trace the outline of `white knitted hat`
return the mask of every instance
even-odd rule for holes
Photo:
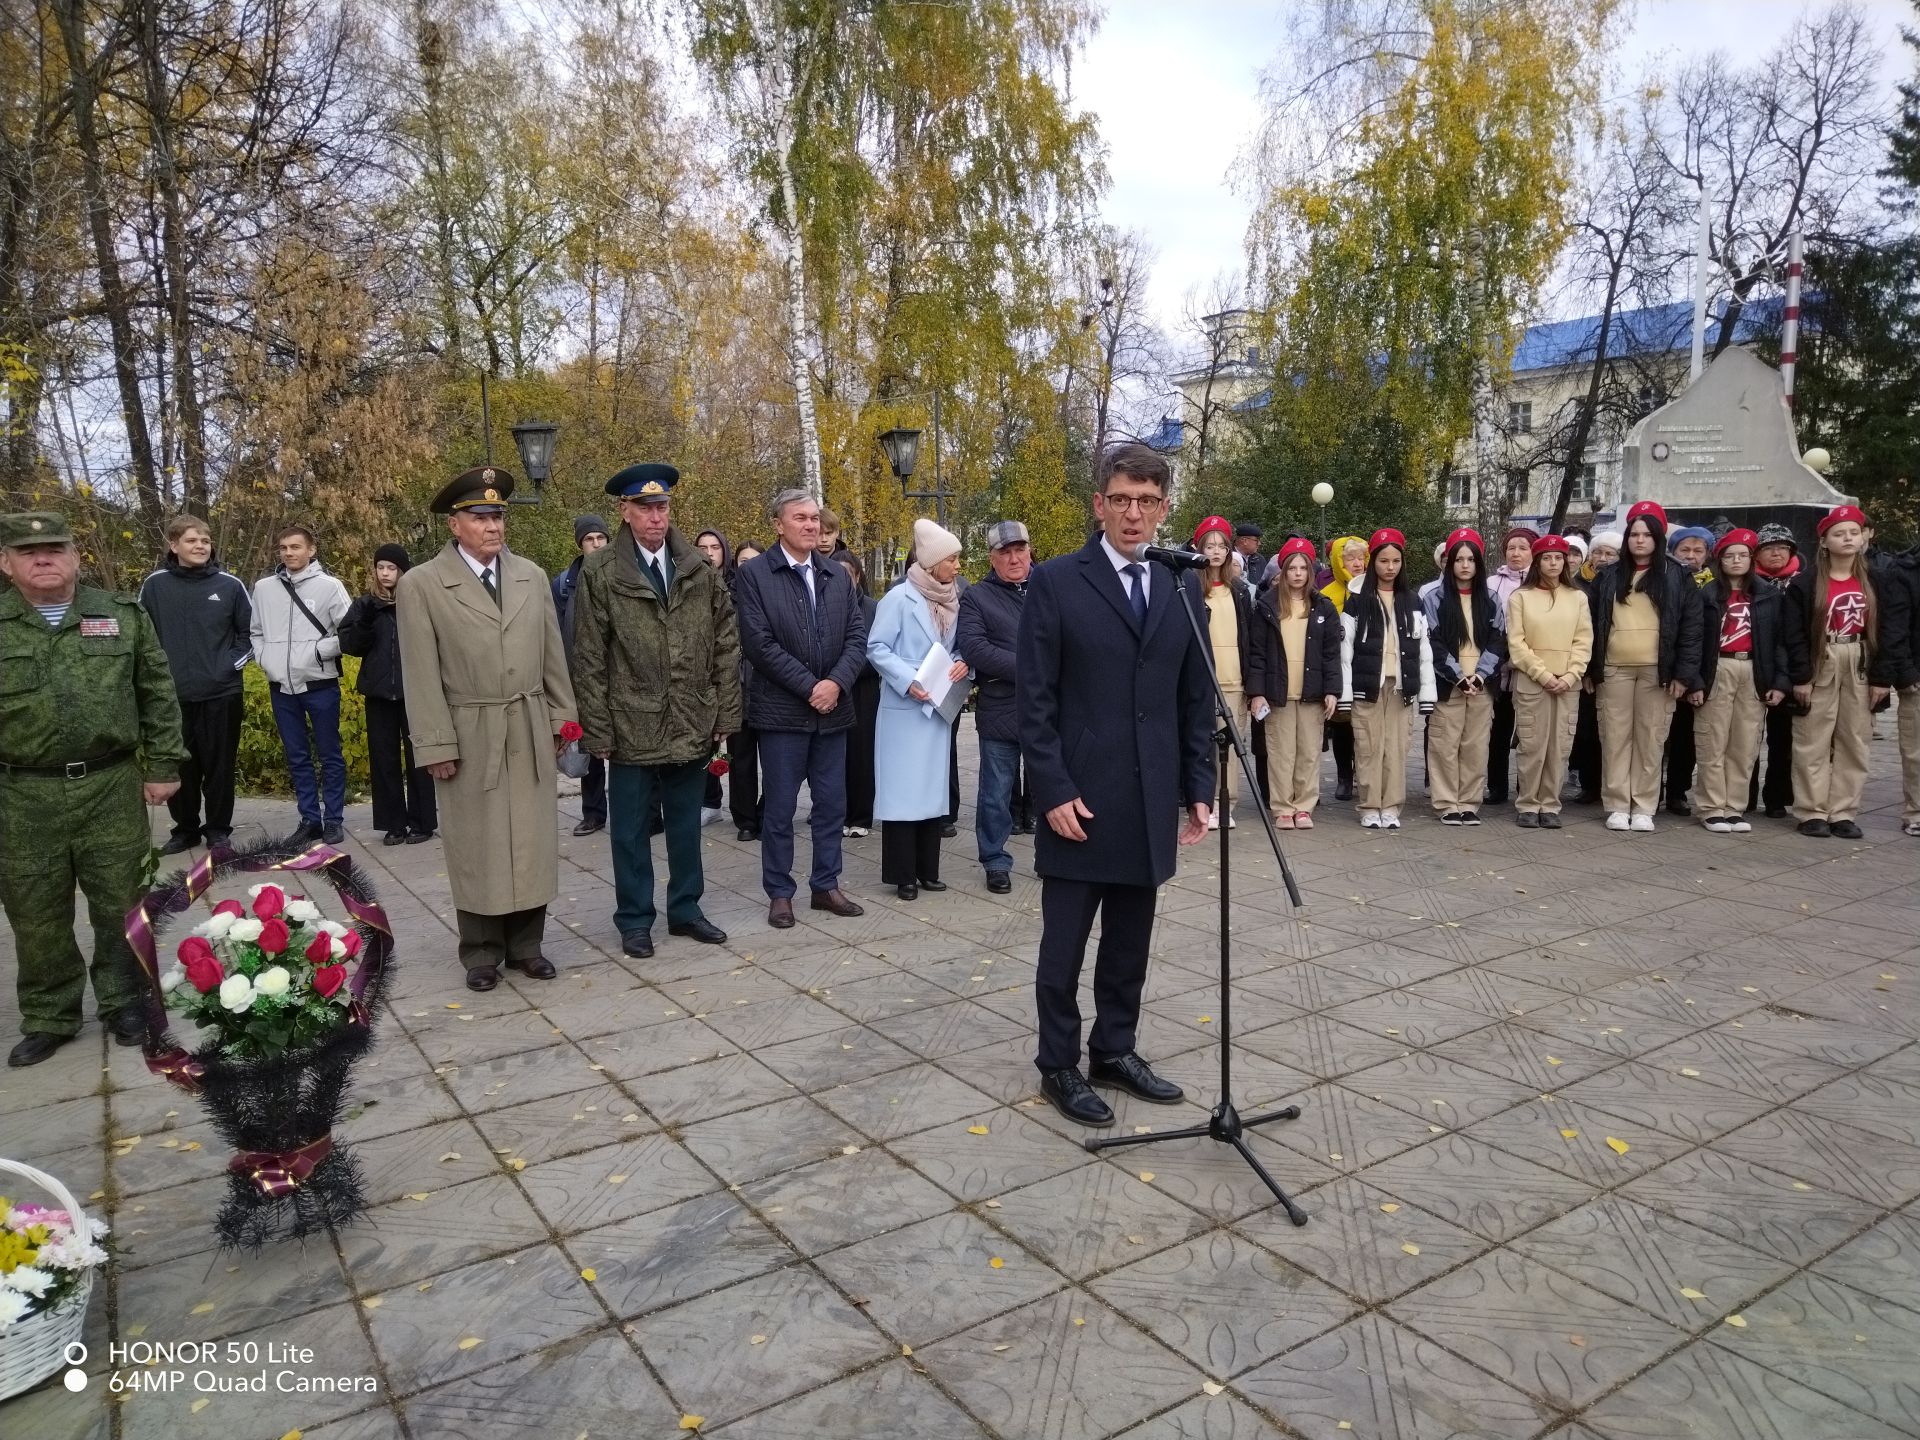
[[[914,559],[924,568],[929,569],[943,560],[959,554],[964,547],[958,537],[929,519],[922,517],[916,519],[914,525]]]

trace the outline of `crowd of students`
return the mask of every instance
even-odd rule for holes
[[[1190,543],[1210,561],[1202,573],[1216,670],[1242,725],[1251,722],[1266,759],[1265,799],[1280,829],[1311,828],[1320,796],[1320,750],[1334,751],[1338,800],[1352,799],[1363,828],[1401,828],[1415,712],[1422,716],[1428,800],[1442,825],[1481,825],[1483,807],[1511,802],[1520,828],[1559,829],[1570,772],[1580,801],[1599,804],[1610,831],[1650,833],[1661,805],[1717,834],[1751,833],[1750,812],[1797,820],[1801,835],[1857,839],[1873,717],[1898,692],[1904,834],[1920,837],[1920,554],[1874,557],[1868,516],[1844,504],[1818,520],[1816,552],[1804,562],[1790,528],[1670,528],[1660,504],[1632,505],[1620,531],[1557,535],[1516,527],[1503,535],[1496,569],[1478,532],[1457,528],[1433,553],[1440,575],[1417,589],[1406,578],[1407,538],[1392,526],[1335,541],[1324,572],[1312,542],[1293,536],[1269,562],[1230,547],[1236,528],[1217,515],[1198,525]]]

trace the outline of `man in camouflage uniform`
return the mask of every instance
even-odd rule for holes
[[[663,811],[669,871],[667,933],[712,945],[727,939],[699,908],[704,888],[699,832],[706,766],[720,737],[740,729],[742,717],[738,630],[725,578],[670,523],[670,494],[679,473],[670,465],[645,463],[627,467],[607,483],[607,492],[619,499],[622,524],[611,543],[585,559],[574,601],[573,680],[587,752],[608,761],[617,926],[627,956],[651,958],[656,907],[648,819],[657,804]]]
[[[124,915],[138,897],[151,841],[146,806],[164,804],[175,790],[186,753],[168,660],[151,622],[133,596],[77,585],[79,556],[65,517],[46,512],[0,515],[0,571],[13,583],[0,593],[0,898],[13,934],[24,1039],[8,1055],[13,1068],[40,1063],[80,1030],[88,969],[73,936],[75,884],[84,892],[95,940],[91,973],[98,1013],[124,1046],[139,1043],[143,1034],[136,966],[123,935]]]

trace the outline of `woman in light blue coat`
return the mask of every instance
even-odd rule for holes
[[[948,775],[950,724],[937,713],[927,714],[927,693],[914,678],[936,642],[954,653],[957,617],[960,540],[924,517],[914,524],[914,559],[904,580],[880,600],[868,635],[867,655],[882,682],[876,730],[874,814],[882,828],[882,878],[904,900],[916,899],[920,889],[939,891],[948,888],[939,878],[940,844],[949,806]],[[965,684],[969,666],[956,654],[947,675],[954,683]]]

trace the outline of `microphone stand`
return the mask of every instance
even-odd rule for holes
[[[1246,1129],[1301,1116],[1299,1105],[1243,1117],[1233,1103],[1231,1084],[1231,1040],[1230,827],[1225,818],[1231,811],[1234,786],[1227,758],[1230,750],[1238,756],[1240,768],[1255,796],[1260,794],[1251,758],[1214,669],[1210,641],[1197,616],[1180,570],[1157,561],[1172,579],[1195,642],[1206,660],[1218,724],[1214,732],[1221,818],[1219,827],[1221,862],[1219,889],[1219,1024],[1220,1098],[1206,1123],[1163,1133],[1093,1138],[1083,1144],[1090,1151],[1203,1137],[1231,1145],[1272,1192],[1295,1227],[1306,1225],[1309,1216],[1279,1185],[1245,1143]],[[1258,809],[1292,906],[1303,907],[1300,893],[1264,799]]]

